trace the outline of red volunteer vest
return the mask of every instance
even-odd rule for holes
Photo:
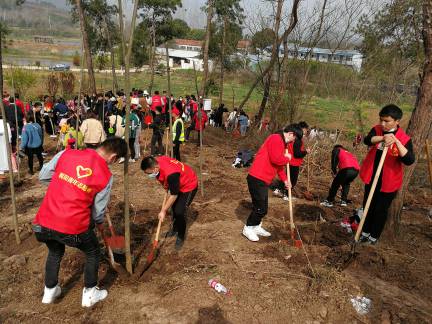
[[[94,200],[95,195],[106,187],[111,177],[111,173],[105,160],[95,150],[87,149],[82,151],[71,149],[65,151],[60,157],[58,161],[50,184],[41,206],[33,222],[47,228],[66,234],[79,234],[88,230],[90,224],[91,210]]]
[[[181,162],[171,158],[167,156],[161,156],[156,159],[159,165],[159,172],[158,181],[162,184],[165,189],[168,189],[168,177],[172,174],[176,173],[180,173],[180,192],[184,193],[189,192],[197,188],[198,184],[198,179],[195,173],[192,168],[185,164]]]
[[[348,168],[353,168],[357,170],[361,169],[360,168],[359,164],[355,156],[350,152],[341,148],[339,151],[339,161],[338,166],[339,170],[345,169]]]
[[[399,159],[399,152],[395,143],[389,149],[383,166],[382,175],[382,181],[381,192],[385,192],[387,193],[394,192],[401,188],[403,179],[403,167],[402,163]],[[373,179],[372,178],[374,163],[378,146],[382,144],[380,143],[371,146],[360,168],[360,177],[365,184],[370,184]],[[399,127],[395,135],[404,146],[411,138]],[[383,132],[382,128],[379,124],[374,127],[377,136],[382,136]]]
[[[291,155],[290,165],[295,166],[301,166],[303,162],[303,158],[296,158],[294,155],[294,148],[293,150],[294,141],[289,143],[288,144],[288,150]],[[304,146],[303,140],[301,140],[301,151],[305,151]]]
[[[155,111],[157,106],[161,106],[163,109],[162,105],[162,101],[161,96],[157,95],[154,95],[152,98],[151,110],[154,111]]]

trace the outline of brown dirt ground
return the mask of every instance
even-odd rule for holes
[[[352,213],[353,206],[358,206],[362,198],[361,184],[357,179],[351,190],[352,207],[327,209],[319,206],[319,200],[325,197],[330,182],[328,145],[324,143],[311,162],[311,189],[315,201],[304,200],[302,194],[307,188],[307,167],[302,172],[295,195],[299,198],[294,203],[294,216],[306,250],[293,248],[289,232],[282,224],[289,219],[287,203],[270,195],[270,210],[264,224],[274,235],[257,243],[248,242],[240,233],[252,205],[245,180],[247,169],[232,169],[231,164],[238,148],[259,143],[259,138],[234,139],[219,130],[210,129],[206,134],[203,152],[204,197],[198,194],[188,216],[188,236],[183,250],[178,253],[173,248],[173,239],[162,240],[160,252],[156,260],[138,281],[120,279],[104,259],[100,268],[100,285],[109,289],[108,298],[91,309],[84,309],[80,306],[84,257],[79,251],[68,248],[61,265],[60,280],[63,289],[62,298],[52,305],[42,305],[44,263],[47,253],[46,247],[35,240],[29,225],[44,195],[45,189],[34,177],[26,177],[17,191],[18,212],[22,244],[16,245],[12,228],[10,200],[1,200],[0,237],[0,323],[60,322],[65,323],[312,323],[390,323],[432,323],[432,266],[432,225],[426,214],[431,205],[431,190],[426,186],[417,185],[412,188],[402,219],[402,234],[396,242],[383,241],[375,247],[359,247],[355,258],[348,264],[344,263],[350,255],[351,235],[344,232],[338,223],[344,216]],[[130,188],[132,248],[135,265],[148,255],[156,225],[156,216],[163,197],[163,190],[157,183],[144,176],[137,163],[131,166]],[[123,231],[122,200],[123,193],[122,166],[114,165],[115,184],[109,208],[117,233]],[[371,297],[373,308],[367,316],[358,315],[349,302],[350,295]],[[193,142],[181,148],[186,162],[199,170],[198,150]],[[232,290],[232,296],[220,295],[208,287],[207,281],[215,277]],[[1,261],[9,255],[25,255],[27,265],[17,268],[8,268]],[[7,185],[0,184],[1,196],[7,195]],[[124,262],[122,255],[116,255],[117,261]],[[162,233],[169,228],[166,221]]]

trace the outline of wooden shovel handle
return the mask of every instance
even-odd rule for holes
[[[111,219],[108,211],[107,210],[105,214],[107,219],[107,220],[110,231],[112,236],[115,236],[115,234]]]
[[[290,185],[289,184],[288,191],[289,204],[290,222],[290,227],[292,231],[295,227],[294,224],[293,215],[292,196],[291,188],[290,169],[289,162],[286,167],[287,178]],[[286,153],[288,153],[288,150],[286,150]]]
[[[159,241],[159,237],[162,223],[162,221],[163,220],[159,219],[158,225],[155,237],[154,246],[156,246],[158,241]],[[168,191],[166,191],[164,197],[162,207],[165,205],[168,195]]]
[[[358,242],[365,221],[367,216],[377,183],[381,173],[383,166],[388,150],[388,146],[385,146],[382,153],[378,167],[376,171],[375,175],[366,203],[360,223],[356,232],[355,239],[356,242]]]

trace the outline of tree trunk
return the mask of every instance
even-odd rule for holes
[[[108,28],[107,22],[106,21],[105,16],[103,16],[104,22],[104,27],[107,39],[107,42],[110,49],[111,71],[112,69],[112,89],[115,94],[118,90],[118,84],[117,77],[115,71],[115,59],[114,48],[112,43],[110,34]]]
[[[127,144],[129,142],[130,132],[130,93],[131,89],[130,84],[130,76],[129,72],[130,66],[130,60],[132,49],[134,33],[139,0],[135,0],[132,17],[130,34],[127,49],[127,53],[125,56],[125,85],[126,103],[125,126],[125,140]],[[125,207],[124,211],[125,223],[125,244],[126,264],[126,268],[129,273],[132,274],[132,262],[130,246],[130,224],[129,201],[129,178],[128,169],[129,151],[125,157],[124,166],[124,201]],[[119,4],[119,13],[121,29],[124,29],[122,5],[122,1],[118,0]],[[126,50],[125,35],[122,33],[122,49]]]
[[[209,70],[209,60],[208,53],[210,40],[211,30],[211,24],[213,12],[213,0],[208,0],[207,24],[206,29],[205,40],[204,42],[202,52],[203,50],[203,79],[201,85],[201,89],[200,93],[203,97],[203,99],[206,94],[206,87],[208,78]]]
[[[151,38],[152,44],[151,43],[150,63],[151,74],[150,79],[149,92],[150,96],[151,96],[154,83],[155,67],[155,55],[156,41],[156,37],[154,21],[155,18],[153,14],[152,25],[152,34]]]
[[[223,34],[222,45],[220,63],[220,73],[219,94],[219,105],[221,105],[223,101],[223,96],[224,76],[224,65],[225,57],[226,43],[226,39],[228,20],[226,16],[225,16],[223,20]]]
[[[280,38],[276,37],[276,45],[278,46],[273,46],[271,59],[267,67],[256,79],[249,90],[239,107],[239,109],[242,109],[250,97],[252,93],[256,87],[262,80],[265,76],[273,70],[273,67],[276,62],[278,58],[278,49],[281,44],[291,33],[297,24],[298,20],[298,7],[300,0],[294,0],[292,7],[291,14],[290,23],[288,27]],[[282,5],[284,1],[282,0],[278,0],[278,7]],[[281,13],[274,18],[281,20]]]
[[[171,92],[171,80],[170,75],[169,56],[169,51],[167,41],[165,44],[166,55],[167,75],[168,97],[167,95],[169,114],[169,128],[172,134],[173,131],[172,116],[172,111]],[[171,159],[173,156],[173,147],[171,144],[170,153]]]
[[[86,62],[88,73],[89,91],[92,93],[96,93],[96,83],[93,69],[93,65],[92,58],[90,50],[88,37],[87,32],[85,26],[84,12],[81,5],[81,0],[76,0],[77,11],[78,11],[80,23],[80,28],[81,30],[84,47],[85,54],[86,58]]]
[[[16,243],[19,244],[21,243],[18,227],[18,223],[16,207],[15,191],[13,175],[13,170],[11,157],[12,153],[7,125],[5,109],[2,98],[0,98],[0,106],[1,114],[3,121],[5,143],[7,150],[7,156],[9,172],[9,179],[11,195],[12,213],[14,228]],[[0,92],[3,96],[3,80],[2,57],[2,30],[0,25]]]
[[[257,117],[257,121],[261,121],[263,117],[265,108],[268,101],[270,95],[271,81],[271,74],[270,74],[265,78],[264,85],[264,91],[262,99],[258,113]],[[259,127],[260,123],[258,123],[254,126]]]
[[[432,105],[432,1],[424,1],[423,6],[423,38],[425,58],[421,80],[420,88],[417,97],[416,103],[408,125],[407,132],[411,137],[414,149],[417,155],[421,152],[429,133],[432,129],[432,109],[430,108]],[[394,239],[399,233],[404,194],[407,190],[416,165],[418,160],[418,156],[414,164],[405,168],[403,185],[392,205],[389,212],[389,218],[384,235],[389,239]]]

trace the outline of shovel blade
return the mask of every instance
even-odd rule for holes
[[[107,237],[106,240],[107,244],[113,249],[124,249],[125,247],[125,238],[122,236],[110,236],[112,237]]]

